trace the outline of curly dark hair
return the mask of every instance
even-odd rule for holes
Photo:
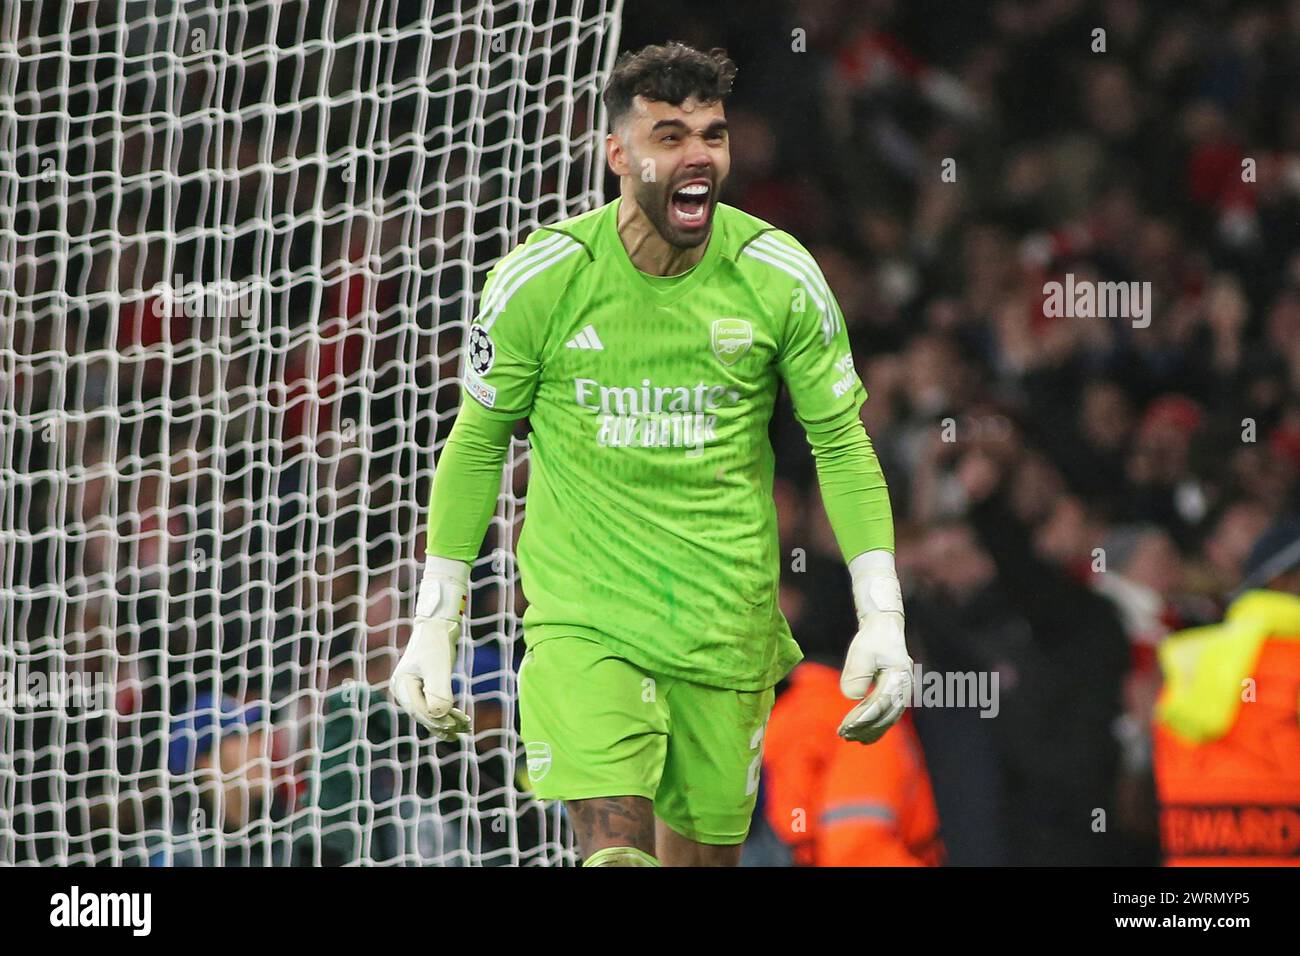
[[[631,108],[633,99],[637,95],[676,106],[692,95],[705,104],[723,101],[730,93],[738,69],[723,48],[714,48],[706,52],[677,41],[670,41],[664,45],[649,45],[638,51],[627,51],[620,56],[603,91],[603,100],[608,110],[611,125],[616,125]]]

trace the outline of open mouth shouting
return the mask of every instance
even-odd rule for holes
[[[698,178],[687,181],[669,195],[669,216],[674,225],[683,230],[694,230],[702,227],[708,222],[710,205],[713,192],[712,181],[706,178]]]

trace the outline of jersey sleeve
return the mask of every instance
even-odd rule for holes
[[[780,308],[785,309],[785,324],[778,344],[777,369],[788,387],[797,416],[807,435],[816,463],[823,503],[846,562],[867,550],[894,549],[894,529],[887,484],[858,412],[868,396],[857,374],[842,314],[824,277],[811,255],[790,235],[775,229],[754,240],[750,254],[767,262],[794,282],[782,284]]]
[[[435,470],[430,496],[426,540],[427,554],[448,559],[473,562],[479,551],[488,525],[496,505],[504,461],[509,447],[513,426],[512,422],[493,417],[476,403],[469,402],[462,405]]]
[[[777,357],[778,371],[788,388],[798,417],[806,427],[857,414],[867,395],[857,375],[841,311],[821,271],[809,253],[794,239],[782,231],[774,230],[755,241],[756,252],[767,256],[794,281],[788,301],[779,305],[785,311],[785,323]]]
[[[498,263],[489,274],[480,299],[478,315],[470,327],[466,350],[463,384],[465,398],[477,402],[492,418],[517,420],[530,414],[540,374],[547,324],[571,274],[574,257],[583,254],[583,244],[563,233],[541,229]]]

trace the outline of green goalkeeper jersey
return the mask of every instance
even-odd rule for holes
[[[832,461],[841,465],[841,484],[866,495],[831,519],[846,558],[875,547],[892,548],[892,524],[882,476],[857,415],[866,394],[856,374],[840,310],[812,256],[791,236],[730,206],[718,204],[706,250],[696,267],[677,277],[653,277],[637,270],[618,237],[618,201],[539,231],[494,266],[467,341],[463,409],[456,429],[495,420],[499,437],[507,423],[528,419],[531,450],[525,521],[517,547],[527,608],[523,624],[528,645],[568,633],[589,636],[642,668],[703,684],[740,690],[764,689],[783,677],[801,657],[778,605],[780,556],[772,489],[774,458],[767,431],[780,385],[787,384],[795,410],[817,449],[824,498]],[[486,514],[473,508],[470,533],[456,533],[452,498],[472,494],[496,496],[498,486],[457,489],[440,474],[434,485],[428,553],[472,560],[481,541]],[[456,448],[468,446],[450,441],[439,470]]]

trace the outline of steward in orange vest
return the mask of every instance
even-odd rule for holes
[[[1229,605],[1223,624],[1188,629],[1166,638],[1158,652],[1165,683],[1156,707],[1154,763],[1162,845],[1168,865],[1300,865],[1300,527],[1299,523],[1271,528],[1256,546],[1245,591]]]
[[[945,855],[939,836],[939,821],[929,777],[909,713],[870,746],[845,740],[836,735],[845,710],[838,668],[806,660],[791,673],[788,688],[778,697],[768,723],[764,747],[765,816],[774,833],[792,849],[796,866],[937,866]]]

